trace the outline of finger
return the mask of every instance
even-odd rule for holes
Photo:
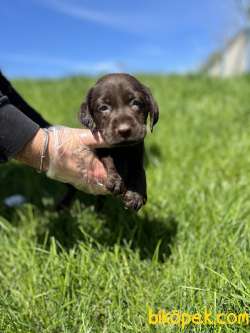
[[[94,133],[87,129],[81,129],[83,130],[78,130],[80,131],[79,135],[82,143],[86,145],[91,148],[103,148],[108,147],[110,146],[106,143],[101,135],[101,133],[97,131]]]
[[[96,179],[98,182],[105,183],[107,179],[107,172],[102,163],[98,160],[96,160],[94,164],[93,175],[93,179]]]

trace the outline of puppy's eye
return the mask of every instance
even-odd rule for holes
[[[107,105],[102,105],[98,107],[98,111],[103,112],[111,110],[109,109],[111,108]]]
[[[131,105],[136,107],[139,108],[143,107],[143,102],[141,100],[137,100],[135,99],[131,101]]]

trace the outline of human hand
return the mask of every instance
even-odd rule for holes
[[[106,146],[100,134],[98,131],[94,137],[89,129],[78,129],[59,126],[53,126],[49,128],[48,158],[45,162],[45,170],[48,177],[62,182],[70,184],[82,191],[93,194],[107,194],[109,193],[105,186],[107,175],[106,171],[102,163],[95,154],[95,148],[100,148]]]

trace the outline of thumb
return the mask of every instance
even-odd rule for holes
[[[80,130],[79,131],[79,136],[82,144],[83,144],[89,147],[90,148],[106,148],[110,146],[104,141],[104,140],[99,131],[97,131],[93,133],[88,129],[82,129]]]

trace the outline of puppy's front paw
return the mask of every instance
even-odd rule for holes
[[[113,174],[108,177],[106,184],[107,189],[112,193],[115,194],[122,194],[124,191],[124,184],[122,178],[117,174]]]
[[[125,207],[133,210],[138,211],[146,202],[146,198],[144,197],[140,194],[136,192],[131,191],[127,191],[124,196],[123,199],[123,200]]]

